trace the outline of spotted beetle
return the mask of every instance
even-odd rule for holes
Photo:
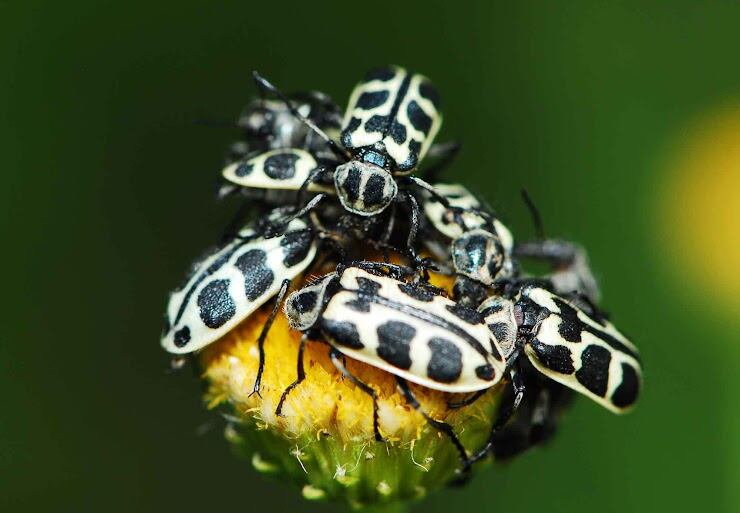
[[[413,407],[421,409],[406,381],[437,390],[452,392],[470,392],[490,388],[501,381],[505,371],[505,361],[497,349],[496,335],[486,326],[480,313],[457,303],[424,282],[408,282],[401,278],[414,274],[412,270],[390,264],[359,262],[348,265],[289,295],[285,303],[284,311],[292,327],[304,333],[299,351],[297,380],[285,390],[276,411],[279,416],[286,397],[304,378],[302,348],[308,338],[323,338],[330,346],[330,356],[336,367],[373,399],[373,424],[377,440],[382,440],[379,432],[375,391],[348,372],[342,362],[343,354],[396,375],[399,389]],[[449,425],[433,419],[421,411],[430,424],[448,436],[457,448],[463,463],[467,463],[467,454]],[[384,276],[380,269],[390,269]]]
[[[178,355],[192,353],[214,342],[275,296],[274,308],[259,337],[260,366],[253,391],[258,392],[264,363],[264,340],[292,280],[307,269],[317,254],[318,242],[315,232],[304,219],[293,219],[282,235],[269,238],[264,237],[265,225],[284,215],[283,209],[275,209],[254,226],[249,225],[220,247],[213,250],[195,264],[182,286],[171,293],[166,312],[161,344],[166,351]]]
[[[427,78],[398,67],[386,67],[370,71],[352,93],[345,115],[340,138],[341,145],[349,152],[351,159],[337,167],[334,177],[339,199],[348,211],[365,216],[375,215],[389,206],[399,192],[396,177],[410,175],[426,154],[441,124],[442,118],[439,112],[439,96],[435,88]],[[424,184],[414,177],[405,182]]]
[[[332,174],[335,192],[346,211],[362,216],[374,216],[382,212],[399,196],[406,200],[407,194],[401,195],[399,186],[415,185],[434,192],[429,184],[411,174],[427,153],[434,153],[443,165],[457,150],[456,144],[430,146],[441,124],[441,115],[438,110],[439,96],[431,82],[421,75],[411,73],[400,67],[391,66],[370,71],[362,82],[356,86],[350,98],[338,141],[296,110],[279,90],[259,75],[255,76],[262,86],[280,96],[294,115],[320,136],[338,160]],[[320,180],[324,177],[317,173],[307,181]]]
[[[494,330],[510,333],[516,326],[517,338],[524,342],[524,352],[536,369],[548,377],[590,398],[615,413],[623,413],[633,406],[639,392],[641,377],[640,358],[636,347],[609,322],[598,313],[588,312],[569,300],[556,294],[539,284],[525,280],[512,303],[497,297],[489,299],[479,309],[489,325],[495,325]],[[513,312],[513,318],[502,318],[499,312]]]
[[[225,168],[223,176],[233,184],[270,191],[275,196],[286,198],[280,193],[298,191],[298,204],[302,204],[301,191],[320,192],[275,226],[273,232],[278,233],[292,218],[301,216],[314,209],[329,196],[337,196],[344,210],[367,219],[370,223],[335,217],[329,220],[338,226],[361,225],[365,235],[370,224],[382,224],[378,217],[394,200],[405,204],[411,220],[405,251],[416,262],[418,258],[413,248],[420,215],[417,199],[407,189],[411,184],[426,190],[432,195],[437,194],[427,182],[410,174],[426,153],[434,153],[438,159],[437,166],[444,165],[456,150],[456,145],[441,145],[431,148],[431,144],[442,120],[437,110],[439,96],[426,78],[397,67],[387,67],[370,72],[352,94],[338,140],[327,133],[311,119],[307,117],[277,88],[255,72],[255,79],[265,91],[270,91],[283,101],[286,109],[325,143],[325,150],[333,153],[334,162],[330,158],[319,159],[309,151],[297,148],[287,148],[259,154],[250,159],[233,163]],[[395,209],[383,223],[387,228],[383,241],[387,242],[394,225]]]
[[[590,398],[611,411],[619,414],[627,412],[636,402],[641,386],[641,361],[636,347],[597,311],[583,309],[574,302],[550,290],[552,284],[547,281],[529,278],[505,284],[503,294],[492,296],[482,303],[478,310],[491,330],[510,371],[514,393],[511,401],[499,414],[486,445],[468,461],[473,462],[485,457],[493,445],[497,433],[516,411],[524,395],[526,387],[521,378],[521,360],[524,356],[538,372],[552,380]]]
[[[418,384],[434,389],[449,392],[464,392],[489,388],[504,367],[497,367],[491,333],[476,311],[461,306],[424,282],[408,283],[391,276],[382,276],[372,272],[377,267],[384,267],[391,264],[361,262],[325,276],[318,282],[291,294],[286,302],[285,312],[291,326],[304,332],[315,327],[335,343],[342,353],[393,373]],[[444,339],[450,341],[431,343],[431,339]],[[353,314],[362,320],[352,320]],[[426,359],[418,359],[424,352]],[[437,352],[431,346],[440,346]],[[365,315],[372,310],[373,315]]]
[[[268,100],[263,97],[271,90],[255,75],[255,81],[262,97],[249,104],[242,113],[237,124],[243,131],[243,139],[232,145],[226,167],[221,171],[225,182],[218,194],[223,197],[234,192],[239,188],[247,197],[263,199],[272,204],[283,204],[295,202],[295,192],[311,177],[309,191],[333,190],[332,177],[328,173],[325,187],[317,185],[323,180],[312,175],[326,169],[333,169],[336,165],[335,158],[324,141],[311,127],[315,127],[331,138],[338,137],[341,120],[339,108],[326,94],[316,91],[294,94],[280,100]]]
[[[402,68],[391,66],[370,71],[351,94],[338,142],[297,111],[275,86],[255,73],[255,78],[267,89],[282,97],[293,114],[321,137],[340,162],[333,172],[334,186],[340,201],[346,210],[361,216],[375,216],[387,208],[399,194],[398,178],[404,185],[413,184],[429,190],[430,185],[418,178],[410,175],[428,151],[441,123],[441,115],[438,110],[439,96],[431,82],[420,74],[413,74]],[[438,147],[438,155],[445,158],[456,151],[456,146]],[[309,180],[317,180],[316,175]]]

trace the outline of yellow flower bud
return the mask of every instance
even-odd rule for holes
[[[287,397],[280,417],[274,413],[283,392],[296,378],[300,334],[290,328],[282,312],[278,315],[265,341],[266,363],[259,395],[252,393],[259,363],[257,340],[271,308],[269,304],[201,353],[200,360],[208,387],[206,398],[208,406],[222,412],[228,421],[226,436],[237,452],[250,459],[256,471],[294,481],[308,500],[338,500],[355,507],[418,499],[454,480],[461,465],[458,453],[450,440],[431,426],[420,413],[410,406],[397,389],[394,375],[347,357],[347,369],[373,388],[378,396],[380,434],[388,441],[377,442],[374,437],[372,418],[372,400],[336,369],[328,355],[328,345],[321,341],[309,341],[304,352],[305,379]],[[469,453],[476,451],[485,443],[496,415],[501,392],[508,384],[503,381],[470,406],[457,409],[448,409],[447,402],[461,400],[465,395],[444,393],[411,384],[412,389],[427,414],[452,426]],[[449,279],[436,279],[437,285],[449,285]]]

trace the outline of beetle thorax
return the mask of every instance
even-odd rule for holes
[[[390,173],[378,165],[358,160],[352,160],[337,167],[334,176],[337,193],[344,208],[353,213],[364,216],[370,216],[378,214],[390,205],[398,193],[398,188],[394,178]]]

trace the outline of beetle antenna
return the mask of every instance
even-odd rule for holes
[[[260,75],[257,71],[253,71],[252,76],[261,91],[267,90],[276,95],[287,107],[293,116],[300,121],[327,143],[333,153],[345,161],[348,161],[352,158],[343,149],[312,121],[304,116],[296,109],[288,98],[275,86],[266,79]]]
[[[545,234],[542,219],[540,213],[538,209],[529,195],[526,189],[521,189],[521,195],[523,200],[530,212],[534,224],[535,230],[536,235],[539,240],[545,240]]]

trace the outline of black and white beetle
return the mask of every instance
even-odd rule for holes
[[[311,175],[325,169],[333,169],[336,165],[336,160],[323,138],[311,127],[315,127],[332,138],[338,137],[341,121],[339,107],[324,93],[314,91],[294,94],[279,100],[268,100],[263,97],[270,91],[259,77],[254,76],[262,98],[253,101],[242,113],[237,124],[244,132],[243,140],[232,144],[226,167],[221,171],[225,182],[218,193],[221,197],[231,194],[239,188],[249,197],[258,197],[274,204],[283,204],[295,201],[295,192],[311,178],[310,191],[333,190],[330,173],[324,188],[316,184],[322,180]]]
[[[436,165],[441,168],[456,151],[457,145],[439,145],[429,150],[441,122],[438,106],[438,95],[428,79],[398,67],[387,67],[370,72],[353,92],[338,141],[305,115],[281,92],[258,74],[253,75],[262,88],[278,96],[295,119],[322,139],[327,152],[321,160],[316,153],[299,148],[288,148],[264,152],[249,159],[231,164],[223,172],[224,179],[235,185],[271,191],[272,196],[285,197],[282,192],[298,192],[298,201],[301,205],[302,191],[320,192],[301,207],[296,209],[272,229],[277,234],[291,219],[301,216],[314,209],[329,196],[337,195],[344,210],[367,220],[362,221],[333,216],[332,222],[343,227],[359,224],[362,232],[381,221],[377,216],[395,201],[406,204],[411,221],[405,249],[412,260],[418,260],[413,248],[420,215],[417,199],[406,189],[412,185],[427,190],[432,196],[437,194],[428,183],[410,174],[426,153],[434,153],[438,158]],[[385,242],[390,238],[396,214],[395,208],[385,220],[386,234],[379,237]]]
[[[257,340],[260,359],[253,392],[258,394],[265,363],[264,342],[292,280],[305,272],[314,263],[321,247],[342,257],[343,249],[335,234],[324,232],[302,217],[292,219],[281,234],[276,235],[270,231],[277,221],[284,218],[289,207],[275,208],[256,223],[247,225],[222,245],[212,250],[194,264],[184,283],[170,294],[161,341],[162,348],[174,355],[185,355],[197,351],[216,341],[274,297],[274,306]],[[325,257],[328,253],[324,251],[320,253]]]
[[[283,209],[274,209],[261,222],[242,228],[238,234],[194,264],[190,273],[181,287],[171,293],[166,312],[161,344],[166,351],[176,355],[183,355],[197,351],[217,340],[275,296],[275,306],[259,337],[260,365],[254,389],[258,393],[264,362],[264,340],[292,280],[305,271],[314,260],[320,242],[315,231],[304,219],[293,219],[282,235],[268,238],[264,236],[265,227],[284,215]]]
[[[255,78],[265,90],[269,90],[281,98],[291,113],[322,139],[337,160],[331,174],[334,189],[324,194],[336,194],[346,211],[362,216],[374,216],[380,214],[397,198],[408,201],[410,195],[399,188],[414,185],[435,193],[428,183],[411,174],[427,153],[433,153],[440,159],[438,164],[444,164],[458,150],[455,144],[431,146],[442,120],[438,110],[439,96],[430,81],[421,75],[410,73],[401,67],[387,67],[370,71],[352,93],[338,140],[300,112],[274,85],[255,73]],[[291,187],[295,187],[299,175],[305,179],[304,188],[310,188],[312,182],[326,182],[326,173],[317,172],[312,174],[305,172],[291,175]],[[244,183],[243,178],[236,175],[251,171],[243,167],[239,174],[235,166],[224,172],[224,176],[235,183]],[[312,208],[321,200],[316,198]]]
[[[378,428],[376,395],[373,388],[351,375],[342,363],[343,354],[396,375],[399,389],[413,407],[417,408],[434,427],[447,435],[457,447],[462,461],[467,466],[467,454],[449,425],[433,419],[423,412],[408,385],[407,380],[431,389],[449,392],[467,392],[488,389],[500,381],[505,372],[505,361],[496,348],[495,334],[485,324],[480,313],[460,305],[443,295],[441,291],[423,282],[409,283],[399,278],[413,274],[412,270],[390,264],[361,262],[346,266],[291,294],[285,302],[285,313],[292,327],[304,333],[299,350],[297,380],[285,390],[276,411],[279,416],[286,397],[304,378],[302,355],[305,342],[310,337],[320,336],[331,346],[330,355],[336,367],[373,399],[373,424],[377,440],[382,440]],[[388,275],[382,275],[381,269],[389,269]]]
[[[412,73],[402,68],[393,66],[370,71],[352,93],[345,115],[340,138],[341,146],[349,152],[350,160],[337,167],[334,177],[339,199],[348,211],[364,216],[376,215],[389,206],[398,194],[397,177],[410,175],[423,159],[439,129],[442,119],[439,109],[439,96],[436,89],[426,77]],[[414,177],[410,177],[402,183],[415,183],[422,186],[427,185]]]
[[[470,461],[474,462],[486,456],[492,445],[496,434],[515,412],[525,393],[525,386],[519,374],[520,359],[525,356],[537,371],[548,378],[590,398],[611,411],[619,414],[627,412],[636,402],[641,386],[641,362],[637,348],[598,312],[587,312],[571,301],[549,290],[550,282],[533,279],[524,279],[504,284],[504,294],[491,296],[478,309],[499,345],[498,349],[504,357],[511,372],[514,394],[511,403],[500,412],[488,442]]]

